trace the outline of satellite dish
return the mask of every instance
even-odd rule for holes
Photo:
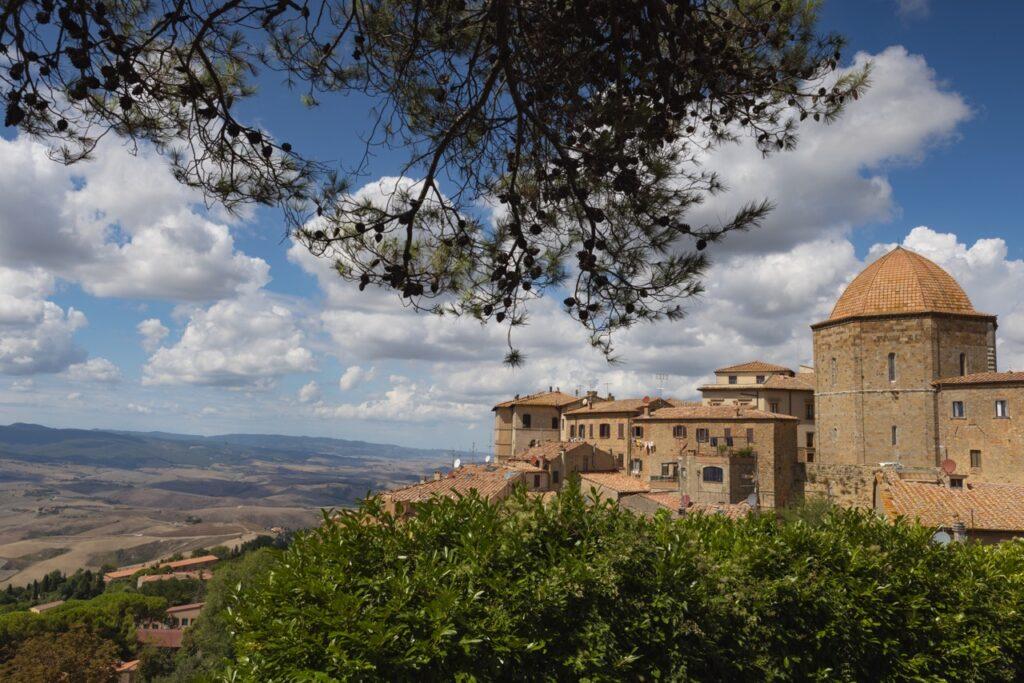
[[[944,459],[940,465],[943,471],[948,475],[950,475],[956,472],[957,466],[955,462],[951,459]]]
[[[757,507],[758,499],[757,492],[752,493],[747,497],[745,502],[751,507],[753,508]]]
[[[487,455],[486,457],[485,455],[485,463],[490,463],[492,459],[492,457],[491,455]]]
[[[461,465],[461,460],[460,458],[456,458],[453,463],[453,469],[458,469]]]
[[[949,533],[945,531],[939,530],[933,534],[932,538],[932,542],[941,545],[948,545],[952,539]]]

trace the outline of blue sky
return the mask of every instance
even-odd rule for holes
[[[505,395],[550,387],[607,389],[620,396],[665,393],[687,398],[715,367],[756,357],[792,365],[810,361],[809,324],[825,316],[844,285],[871,259],[898,242],[936,259],[959,279],[978,308],[1001,315],[1000,367],[1024,367],[1024,236],[1015,201],[1024,181],[1016,67],[1024,61],[1018,33],[1024,26],[1024,4],[873,0],[825,2],[823,25],[850,38],[843,64],[874,62],[873,88],[836,125],[805,129],[797,152],[763,160],[744,145],[724,149],[706,160],[728,183],[731,191],[700,209],[713,219],[746,200],[769,196],[779,207],[762,230],[716,248],[707,296],[692,305],[687,320],[630,331],[619,342],[625,364],[609,368],[551,302],[541,302],[520,339],[529,363],[518,372],[502,367],[502,332],[471,323],[414,316],[383,294],[358,295],[332,277],[327,267],[288,241],[278,212],[263,208],[237,219],[204,210],[166,175],[159,159],[145,151],[136,158],[111,145],[99,161],[66,170],[45,160],[43,148],[5,132],[0,145],[0,422],[31,421],[52,425],[217,433],[236,431],[322,435],[485,451],[490,442],[490,405]],[[261,81],[262,96],[247,105],[253,119],[302,150],[351,165],[360,157],[366,102],[342,100],[309,112],[279,83]],[[401,151],[375,156],[361,181],[365,193],[398,171]]]

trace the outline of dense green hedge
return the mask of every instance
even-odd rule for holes
[[[124,592],[106,594],[87,600],[70,600],[59,606],[39,614],[25,611],[0,615],[0,662],[7,658],[18,643],[33,636],[51,633],[63,633],[77,626],[104,639],[114,641],[125,653],[135,648],[135,630],[137,622],[147,618],[163,618],[167,604],[166,599]]]
[[[815,522],[779,522],[764,514],[734,523],[719,516],[645,519],[610,505],[592,505],[571,488],[547,506],[521,495],[503,504],[489,504],[475,497],[425,505],[411,522],[396,522],[369,504],[297,539],[265,578],[242,590],[232,614],[236,634],[236,677],[261,681],[359,679],[519,679],[882,680],[1023,680],[1024,668],[1024,544],[933,546],[929,530],[912,525],[889,525],[866,513],[835,510]]]

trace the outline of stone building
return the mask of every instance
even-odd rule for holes
[[[793,501],[799,417],[767,412],[740,405],[681,405],[646,410],[633,421],[645,431],[644,447],[633,457],[644,460],[652,488],[676,488],[694,503],[731,504],[742,502],[755,493],[760,507],[782,507]]]
[[[789,368],[760,361],[752,361],[715,370],[716,382],[699,388],[704,405],[738,405],[762,411],[792,416],[799,419],[797,435],[797,457],[799,462],[813,462],[815,457],[815,374],[812,367],[802,366],[796,372]]]
[[[968,476],[970,482],[1024,484],[1024,380],[1024,372],[984,372],[936,380],[933,384],[937,394],[938,435],[939,439],[938,455],[939,461],[946,461],[951,471]]]
[[[501,462],[524,451],[531,446],[548,441],[557,441],[561,439],[561,418],[564,412],[583,405],[584,398],[567,394],[555,388],[549,388],[548,392],[541,392],[524,396],[517,396],[511,400],[496,404],[492,410],[495,414],[494,443],[493,449],[496,460]],[[585,398],[591,402],[601,401],[593,392]]]
[[[902,248],[897,248],[868,266],[845,290],[827,320],[812,326],[815,364],[819,462],[831,465],[876,465],[881,462],[894,462],[913,467],[936,467],[939,463],[935,380],[996,369],[995,316],[979,313],[954,279],[932,261]]]
[[[523,464],[543,472],[548,490],[560,490],[566,479],[574,473],[601,472],[615,471],[618,465],[612,454],[588,443],[574,442],[548,441],[529,448],[522,453],[509,459],[506,464],[513,467],[519,467]]]
[[[565,412],[562,428],[562,441],[584,441],[612,454],[618,466],[627,470],[636,476],[648,476],[643,467],[643,459],[640,455],[641,446],[645,439],[643,427],[634,424],[634,420],[641,415],[645,407],[654,409],[671,405],[669,401],[660,398],[622,399],[597,400],[589,394],[583,405]]]

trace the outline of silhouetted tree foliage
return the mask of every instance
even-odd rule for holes
[[[804,0],[226,0],[112,2],[108,0],[7,0],[0,15],[0,81],[6,89],[5,124],[56,143],[54,156],[68,163],[84,158],[110,130],[135,141],[149,141],[168,154],[178,178],[232,209],[249,202],[281,205],[299,239],[315,253],[335,259],[338,275],[359,285],[392,288],[409,307],[515,326],[526,321],[528,302],[553,287],[568,289],[564,310],[590,331],[592,342],[610,356],[612,332],[637,322],[682,316],[681,301],[700,292],[707,243],[758,224],[771,207],[767,201],[748,205],[722,223],[690,225],[687,210],[724,186],[718,177],[699,166],[699,157],[717,144],[749,136],[765,154],[793,147],[800,119],[830,120],[866,86],[866,71],[835,77],[843,39],[816,33],[817,2]],[[368,154],[379,145],[408,151],[401,175],[418,181],[401,183],[383,197],[356,201],[348,190],[366,159],[335,169],[239,116],[238,101],[253,94],[256,69],[279,73],[312,106],[326,95],[360,93],[375,103],[366,134]],[[478,217],[484,199],[501,208],[494,226]],[[509,363],[523,360],[510,343]]]
[[[241,680],[721,680],[733,681],[1022,680],[1024,673],[1024,543],[933,545],[929,528],[901,523],[892,526],[869,512],[831,509],[808,522],[779,523],[772,514],[737,520],[697,514],[674,520],[665,512],[650,520],[609,504],[589,501],[572,485],[548,504],[521,494],[496,505],[473,496],[419,505],[414,519],[396,520],[374,502],[324,521],[325,525],[298,538],[264,577],[242,588],[233,608],[237,677]]]

